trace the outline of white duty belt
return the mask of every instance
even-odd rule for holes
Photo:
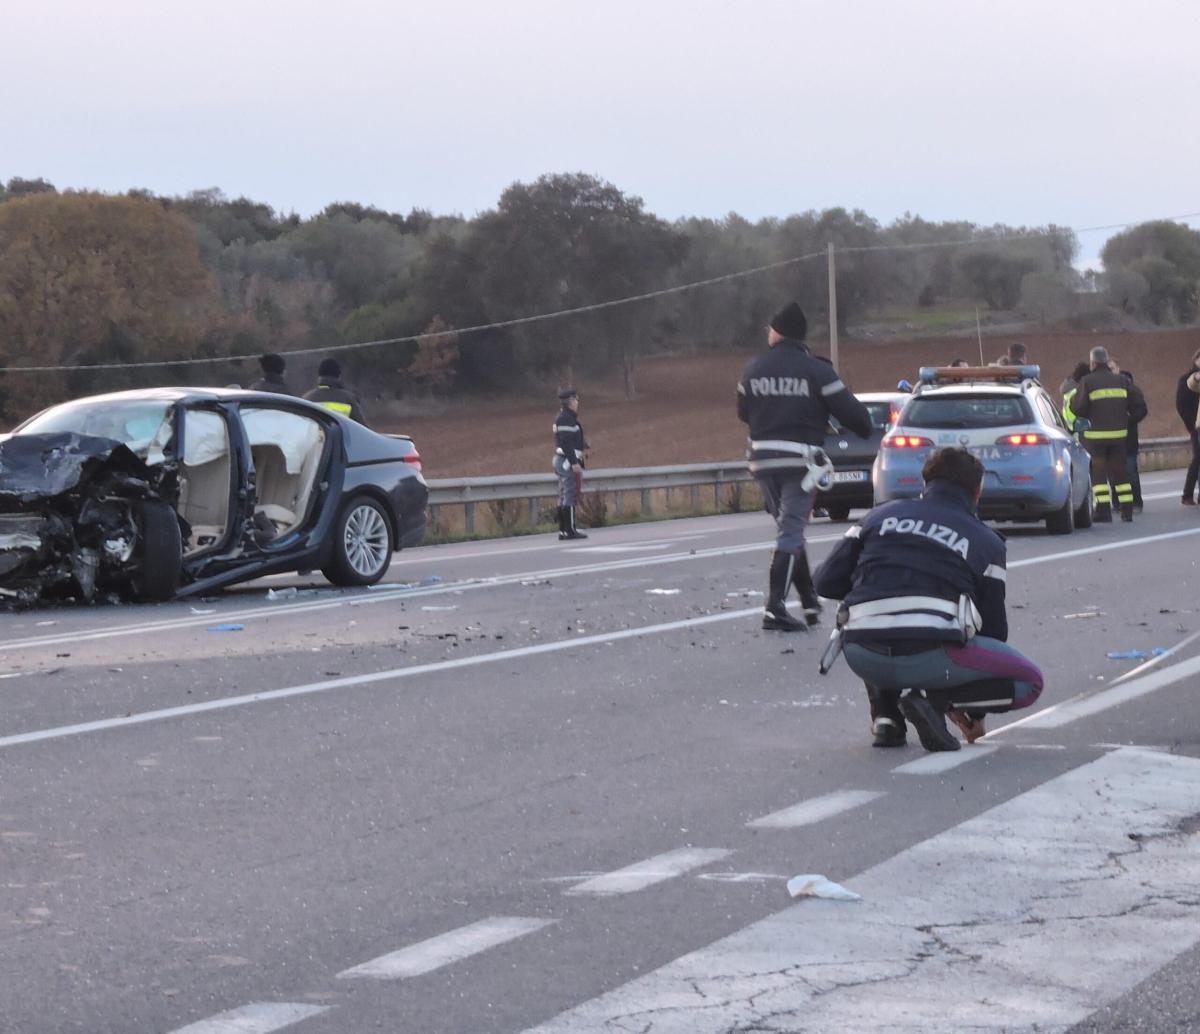
[[[820,446],[786,440],[751,440],[749,444],[752,451],[770,451],[791,453],[806,464],[808,470],[801,482],[802,490],[809,491],[814,488],[827,489],[831,483],[834,465],[827,452]],[[793,467],[796,461],[789,459],[767,459],[765,460],[751,460],[750,465],[751,472]]]
[[[929,629],[957,632],[964,643],[976,635],[982,623],[982,617],[970,595],[964,594],[956,601],[927,596],[900,596],[870,601],[849,606],[844,630],[857,632]]]

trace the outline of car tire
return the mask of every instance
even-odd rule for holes
[[[828,516],[831,521],[840,522],[848,519],[851,507],[843,505],[827,505],[825,508]]]
[[[1060,509],[1046,516],[1045,521],[1047,532],[1052,535],[1064,535],[1071,534],[1075,527],[1075,514],[1069,489],[1066,500]]]
[[[1074,524],[1077,529],[1086,529],[1092,527],[1093,523],[1093,496],[1090,481],[1085,492],[1084,500],[1080,507],[1074,512]]]
[[[377,583],[387,573],[395,547],[393,523],[382,505],[369,495],[359,495],[350,499],[342,508],[335,523],[329,561],[322,568],[322,574],[332,583],[339,586],[363,586]]]
[[[179,587],[182,569],[182,536],[178,518],[174,509],[164,502],[151,500],[141,503],[138,512],[141,534],[139,546],[140,566],[134,579],[134,590],[140,599],[151,601],[164,601],[173,598]]]

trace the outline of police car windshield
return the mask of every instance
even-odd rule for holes
[[[1020,425],[1032,422],[1032,410],[1024,397],[1010,394],[992,395],[917,397],[910,401],[899,422],[907,427],[938,429],[971,429]]]

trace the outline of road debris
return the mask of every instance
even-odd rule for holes
[[[791,897],[814,897],[833,900],[854,901],[861,900],[861,896],[819,874],[806,874],[793,877],[787,882],[787,888]]]
[[[424,605],[421,609],[426,612],[447,612],[457,610],[457,605]]]
[[[645,590],[646,594],[664,595],[675,595],[680,594],[683,590],[676,588],[672,589],[662,588],[653,588]]]
[[[236,623],[224,623],[208,627],[207,631],[212,632],[236,632],[243,631],[245,627],[244,624]]]
[[[203,609],[195,607],[190,608],[192,614],[202,616],[207,616],[216,613],[216,608]]]
[[[266,597],[269,601],[273,601],[297,597],[299,593],[298,587],[290,586],[278,589],[269,588],[267,592]]]
[[[1064,620],[1083,619],[1105,616],[1104,612],[1098,611],[1088,611],[1063,615]]]
[[[1106,654],[1107,659],[1114,660],[1147,660],[1152,656],[1156,657],[1165,655],[1168,652],[1166,648],[1160,647],[1155,647],[1149,652],[1139,649],[1120,651],[1111,651]]]

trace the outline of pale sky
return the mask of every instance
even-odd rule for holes
[[[1200,109],[1196,52],[1200,7],[1192,0],[756,0],[607,0],[588,4],[559,0],[436,0],[423,4],[341,0],[209,0],[185,4],[169,0],[48,0],[5,7],[0,75],[0,178],[45,176],[59,186],[119,191],[138,186],[169,195],[212,186],[308,216],[333,200],[353,200],[403,212],[415,207],[469,216],[493,206],[506,185],[550,172],[587,172],[609,180],[663,217],[741,215],[753,219],[833,206],[858,207],[885,223],[907,211],[929,218],[1082,227],[1200,211]],[[1098,253],[1104,233],[1081,238],[1083,258]]]

